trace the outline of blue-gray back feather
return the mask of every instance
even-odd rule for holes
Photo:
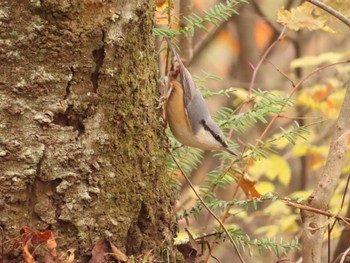
[[[218,132],[218,134],[222,134],[220,129],[211,118],[209,112],[207,105],[201,93],[197,87],[190,73],[184,65],[178,54],[174,49],[169,39],[166,38],[168,43],[171,50],[178,62],[180,66],[180,77],[179,81],[180,81],[183,87],[184,93],[184,102],[188,116],[189,116],[190,124],[194,133],[198,132],[201,127],[200,122],[204,120],[208,124],[211,129],[216,130],[213,132]],[[217,127],[211,127],[215,125]]]

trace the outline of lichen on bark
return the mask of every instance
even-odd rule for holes
[[[165,164],[166,154],[163,146],[164,134],[155,105],[156,89],[156,64],[152,33],[153,5],[148,1],[93,0],[77,1],[15,1],[0,2],[0,98],[2,102],[0,106],[1,129],[0,146],[0,224],[10,238],[18,236],[19,228],[26,225],[40,231],[51,229],[59,238],[61,249],[75,248],[78,262],[87,259],[96,240],[103,238],[111,241],[126,254],[139,254],[151,248],[157,248],[165,240],[170,245],[174,228],[172,209],[172,198],[168,186]]]

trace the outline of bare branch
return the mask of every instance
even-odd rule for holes
[[[337,214],[333,214],[329,212],[305,205],[304,205],[290,201],[291,200],[283,200],[284,203],[289,206],[314,213],[317,214],[333,218],[335,218],[338,220],[344,221],[345,223],[350,224],[350,218],[344,217],[341,216]]]
[[[350,27],[350,19],[345,16],[336,10],[329,6],[325,4],[321,1],[317,0],[305,0],[308,2],[322,9],[338,19],[349,27]]]
[[[185,65],[189,65],[193,55],[192,41],[192,37],[191,34],[185,35],[181,34],[179,37],[179,42],[181,53],[181,58],[183,62]],[[180,5],[180,25],[181,27],[185,27],[189,24],[185,17],[189,17],[193,12],[193,5],[192,0],[181,0]]]
[[[286,28],[286,26],[284,26],[281,32],[278,37],[266,50],[258,63],[254,68],[253,73],[248,91],[249,96],[250,95],[252,91],[253,87],[255,83],[256,75],[260,67],[267,57],[270,52],[274,47],[277,43],[278,43],[283,39],[285,35],[284,35]]]

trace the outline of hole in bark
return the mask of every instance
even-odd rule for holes
[[[310,233],[313,235],[314,234],[317,232],[318,228],[317,224],[312,222],[312,223],[309,224]]]
[[[96,66],[94,71],[91,75],[91,79],[90,77],[93,87],[93,92],[97,93],[99,77],[100,71],[99,73],[101,66],[102,68],[104,58],[105,56],[105,48],[103,45],[101,48],[94,50],[92,54],[94,59],[95,64]]]
[[[73,107],[71,104],[67,109],[65,113],[59,113],[54,116],[53,123],[62,126],[72,126],[74,130],[78,130],[79,135],[83,133],[85,131],[85,127],[83,123],[83,119],[87,117],[83,115],[75,112],[74,113]]]

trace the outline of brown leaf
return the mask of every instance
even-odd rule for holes
[[[100,239],[95,244],[95,245],[92,250],[92,257],[89,262],[90,263],[106,263],[105,254],[108,250],[108,244],[106,240]]]
[[[112,255],[117,261],[126,262],[128,261],[128,257],[122,252],[111,242],[110,243],[112,254]]]

